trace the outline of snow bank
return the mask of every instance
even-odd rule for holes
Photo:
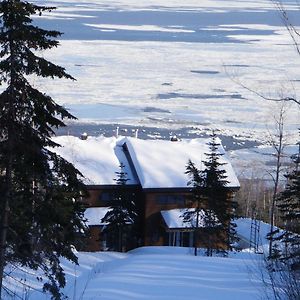
[[[258,220],[257,219],[258,231],[257,233],[258,237],[257,239],[258,243],[258,248],[260,252],[262,252],[267,253],[269,245],[269,241],[267,238],[267,236],[270,231],[271,225],[262,221]],[[237,234],[242,238],[244,242],[248,244],[248,248],[250,246],[250,242],[251,226],[252,219],[250,218],[240,218],[236,220],[235,221],[235,222],[237,226]],[[282,231],[283,230],[277,227],[275,225],[273,229],[274,231],[278,229],[281,233]]]

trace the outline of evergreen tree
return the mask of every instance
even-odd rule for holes
[[[299,145],[299,150],[298,154],[293,156],[294,167],[290,173],[286,175],[287,180],[287,184],[283,192],[280,193],[277,199],[277,206],[281,214],[281,218],[285,224],[285,228],[283,232],[277,230],[275,240],[281,242],[281,246],[276,245],[272,252],[273,254],[272,258],[278,259],[282,261],[291,268],[300,268],[300,142]]]
[[[186,173],[190,178],[187,185],[192,186],[190,199],[194,205],[194,209],[185,211],[182,216],[183,217],[183,221],[194,227],[193,233],[194,255],[197,256],[197,251],[199,239],[200,216],[203,223],[201,212],[202,207],[207,207],[207,203],[206,198],[203,197],[203,189],[204,181],[202,172],[201,172],[190,159],[186,167]]]
[[[137,208],[135,202],[135,194],[129,191],[126,184],[129,179],[127,178],[127,174],[124,170],[125,167],[123,163],[121,163],[119,172],[116,172],[117,176],[116,180],[117,188],[113,195],[112,204],[110,207],[110,209],[102,219],[100,222],[107,223],[103,231],[106,236],[109,243],[109,249],[112,250],[122,252],[125,246],[125,239],[130,235],[131,239],[134,239],[136,233],[134,232],[135,226],[137,222],[138,214]]]
[[[212,132],[211,140],[208,144],[210,151],[206,153],[207,159],[203,162],[205,166],[204,175],[205,178],[204,193],[208,200],[209,219],[213,226],[208,226],[208,238],[214,237],[213,244],[218,244],[216,251],[226,255],[227,249],[231,249],[232,244],[237,241],[236,230],[236,225],[234,222],[235,211],[237,204],[232,198],[230,189],[227,186],[228,182],[227,179],[226,170],[222,167],[226,163],[221,163],[220,159],[224,154],[218,151],[220,143],[218,143],[216,133]],[[210,251],[209,255],[212,255],[212,251]]]
[[[210,152],[206,154],[207,158],[203,163],[205,167],[204,170],[197,169],[193,162],[189,161],[185,172],[192,178],[187,184],[192,186],[191,195],[191,199],[194,204],[195,210],[189,210],[183,214],[184,221],[193,224],[195,223],[194,237],[195,255],[197,255],[197,245],[199,241],[199,221],[201,217],[202,228],[202,234],[201,243],[206,249],[206,256],[212,256],[214,251],[226,254],[227,249],[237,240],[234,220],[234,209],[236,204],[230,196],[230,191],[227,186],[227,179],[226,170],[221,167],[225,164],[219,161],[223,154],[218,151],[220,145],[214,132],[213,132],[211,141],[208,143]]]
[[[62,295],[59,289],[65,285],[65,278],[63,270],[60,265],[59,258],[64,257],[76,263],[77,259],[71,248],[78,235],[83,229],[82,219],[83,215],[83,210],[77,199],[81,196],[81,192],[84,188],[80,179],[80,174],[72,165],[50,149],[60,146],[51,140],[55,128],[65,126],[63,119],[75,119],[63,107],[55,103],[50,96],[34,88],[30,82],[31,75],[40,76],[46,78],[73,78],[65,72],[64,68],[56,65],[37,55],[41,51],[59,46],[57,39],[62,33],[55,31],[45,30],[33,25],[31,16],[51,10],[55,8],[35,5],[25,1],[15,0],[0,1],[0,43],[1,47],[0,56],[0,78],[3,90],[0,96],[0,256],[0,299],[4,290],[2,282],[6,263],[19,264],[34,269],[41,269],[50,280],[44,284],[44,290],[52,292],[52,299],[61,299]]]

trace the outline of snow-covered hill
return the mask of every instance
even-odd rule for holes
[[[74,266],[67,262],[63,262],[67,277],[67,285],[64,291],[72,300],[89,300],[93,299],[114,300],[131,300],[135,299],[142,300],[169,300],[173,299],[184,300],[250,300],[259,299],[264,292],[264,286],[259,278],[259,260],[260,256],[249,253],[240,253],[230,254],[229,258],[198,256],[194,258],[192,249],[175,247],[142,247],[127,253],[102,252],[96,253],[78,253],[80,266]],[[26,285],[39,290],[29,289],[12,280],[10,286],[19,296],[27,294],[30,300],[47,300],[49,296],[42,294],[33,275],[23,275],[23,281]]]
[[[76,266],[65,260],[61,261],[66,274],[67,284],[63,291],[71,300],[89,300],[93,299],[114,300],[169,300],[173,299],[182,300],[250,300],[262,299],[269,292],[266,288],[266,282],[262,283],[262,274],[264,274],[264,257],[247,248],[240,252],[229,252],[228,257],[207,257],[203,255],[203,251],[199,248],[199,256],[193,256],[195,249],[183,247],[165,247],[143,247],[135,249],[127,253],[109,252],[76,252],[80,264]],[[11,274],[5,278],[5,285],[18,296],[31,300],[46,300],[51,298],[41,292],[42,283],[37,281],[36,277],[41,274],[14,266],[6,269],[6,273]],[[239,236],[243,238],[244,245],[249,244],[251,220],[246,218],[237,219],[237,229]],[[259,250],[268,250],[268,243],[265,237],[269,229],[269,224],[260,222]],[[7,297],[7,300],[16,299]]]

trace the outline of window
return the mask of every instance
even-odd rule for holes
[[[171,231],[173,232],[169,232],[169,246],[175,246],[192,247],[193,245],[193,232],[187,232],[175,231]]]
[[[185,204],[185,200],[184,196],[180,195],[158,195],[156,198],[156,202],[159,204],[163,205],[174,204],[184,205]]]
[[[99,197],[99,200],[104,203],[109,202],[112,200],[113,200],[113,193],[111,192],[102,192]]]

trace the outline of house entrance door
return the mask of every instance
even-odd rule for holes
[[[193,236],[192,232],[173,231],[171,232],[169,232],[169,246],[179,246],[188,247],[192,247],[193,243]]]

